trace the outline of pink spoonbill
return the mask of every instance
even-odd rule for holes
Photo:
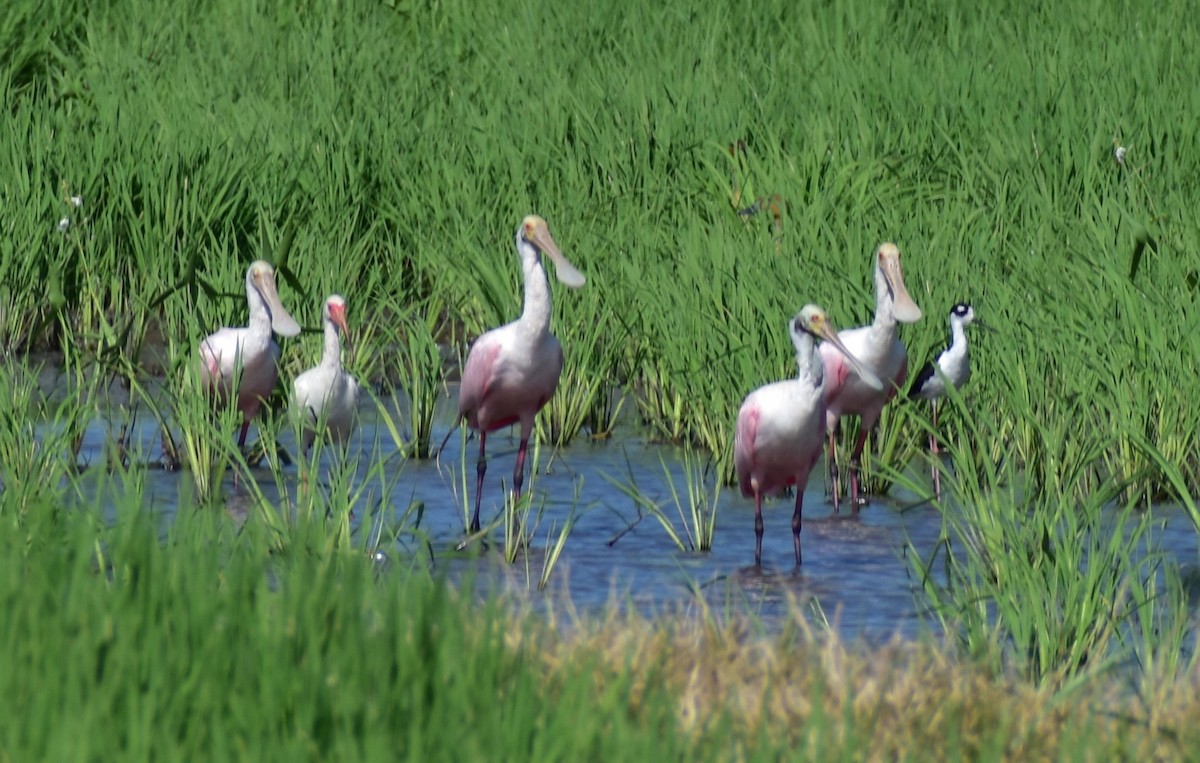
[[[550,332],[551,298],[548,279],[541,260],[542,253],[553,261],[558,280],[568,287],[578,288],[584,285],[585,277],[562,254],[543,218],[531,215],[524,218],[515,235],[515,244],[521,259],[524,277],[524,309],[519,319],[480,335],[470,349],[462,376],[459,395],[459,418],[479,433],[476,502],[469,532],[478,532],[482,488],[486,470],[486,441],[488,433],[516,423],[520,423],[520,437],[512,485],[514,497],[520,497],[528,443],[537,413],[554,394],[564,362],[563,350],[557,338]]]
[[[199,346],[202,383],[219,404],[223,406],[236,392],[236,406],[244,417],[237,444],[244,446],[250,423],[277,381],[280,350],[273,338],[273,333],[290,337],[300,333],[300,326],[282,305],[277,291],[274,267],[260,259],[250,265],[245,279],[249,312],[249,326],[238,328],[222,328],[205,338]]]
[[[867,382],[856,369],[846,362],[846,351],[826,341],[820,347],[826,374],[825,396],[828,445],[827,456],[836,512],[839,506],[839,490],[835,440],[838,420],[841,416],[856,415],[860,416],[860,427],[850,461],[850,488],[853,510],[856,514],[861,503],[859,485],[859,466],[867,435],[877,421],[884,406],[904,383],[907,373],[907,355],[905,347],[898,337],[897,322],[912,323],[921,318],[921,311],[908,292],[901,269],[899,249],[893,243],[882,243],[876,251],[874,273],[877,300],[874,320],[871,325],[840,331],[839,337],[844,347],[883,383],[882,389]]]
[[[349,333],[346,315],[346,303],[343,297],[335,294],[327,298],[323,307],[324,352],[320,363],[302,373],[293,381],[292,415],[300,417],[303,429],[302,448],[306,454],[319,433],[327,433],[340,445],[346,445],[353,427],[359,391],[359,386],[354,376],[343,369],[341,361],[341,338]]]
[[[822,338],[841,350],[848,365],[855,369],[863,383],[880,391],[884,385],[869,369],[861,365],[838,337],[826,314],[820,307],[809,304],[788,325],[796,353],[798,376],[794,379],[767,384],[751,392],[745,399],[738,413],[734,446],[734,461],[742,496],[755,499],[755,564],[760,567],[763,530],[762,497],[779,493],[790,485],[795,487],[795,503],[792,524],[796,565],[801,565],[800,531],[803,495],[811,472],[821,452],[826,426],[823,391],[825,368],[815,340]]]

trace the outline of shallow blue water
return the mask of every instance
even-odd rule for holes
[[[796,602],[827,617],[843,637],[875,641],[899,634],[910,638],[936,625],[918,612],[924,604],[907,555],[914,549],[926,559],[936,548],[941,530],[941,512],[913,496],[877,499],[856,517],[835,516],[824,496],[824,469],[818,464],[804,497],[803,567],[795,569],[790,528],[793,499],[784,497],[764,504],[763,570],[754,569],[753,501],[728,488],[719,494],[717,532],[711,553],[680,552],[657,520],[648,516],[639,521],[639,506],[617,485],[632,486],[664,507],[680,529],[667,475],[686,496],[681,450],[648,442],[629,424],[608,442],[591,442],[583,438],[554,456],[547,447],[529,456],[536,473],[525,481],[541,514],[529,556],[510,566],[503,563],[499,549],[503,533],[497,527],[489,552],[454,550],[463,537],[462,486],[464,477],[473,502],[477,440],[466,442],[465,462],[461,435],[452,435],[439,462],[400,459],[386,429],[368,402],[349,453],[362,455],[358,474],[378,483],[379,470],[370,478],[372,459],[387,458],[386,490],[372,489],[371,496],[385,501],[385,514],[394,522],[414,500],[426,505],[421,528],[432,540],[433,558],[413,542],[382,548],[389,563],[411,564],[416,558],[457,579],[472,579],[478,587],[524,592],[535,606],[563,606],[565,596],[579,613],[598,611],[616,600],[648,613],[694,610],[700,606],[752,612],[771,623],[790,616]],[[485,524],[497,516],[515,463],[516,439],[510,431],[489,435],[489,463],[481,515]],[[151,510],[169,519],[190,490],[188,473],[149,469],[146,478]],[[1155,509],[1163,521],[1162,546],[1182,561],[1196,560],[1196,534],[1183,510]],[[545,593],[536,590],[547,540],[572,514],[576,522]],[[80,457],[84,463],[102,463],[112,427],[102,420],[87,428]],[[131,451],[152,462],[161,455],[158,430],[143,421],[130,436]],[[245,491],[228,482],[223,488],[232,513],[244,513]],[[263,467],[255,476],[268,497],[278,497],[276,476]],[[360,533],[368,531],[374,509],[366,504],[355,510]],[[447,411],[434,435],[438,440],[452,424]],[[297,471],[285,466],[284,482],[294,489]],[[294,443],[287,434],[280,444],[294,453]]]

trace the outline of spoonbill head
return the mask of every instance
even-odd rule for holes
[[[910,295],[905,283],[901,266],[900,251],[894,243],[886,242],[877,247],[876,256],[875,275],[877,298],[877,311],[890,301],[892,305],[891,309],[895,320],[904,323],[914,323],[922,317],[922,312]]]
[[[563,254],[553,237],[545,220],[537,215],[528,215],[523,220],[517,232],[517,249],[524,260],[537,259],[540,254],[546,254],[554,264],[557,279],[569,288],[581,288],[587,279]]]

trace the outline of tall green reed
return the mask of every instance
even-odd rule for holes
[[[711,459],[705,459],[690,448],[682,448],[682,490],[678,484],[679,476],[673,473],[666,460],[659,456],[666,487],[666,497],[653,496],[639,487],[630,467],[625,481],[606,474],[608,482],[633,502],[638,516],[629,529],[641,522],[644,517],[653,517],[674,545],[682,552],[707,552],[712,550],[717,524],[717,517],[722,481]]]
[[[1176,462],[1189,460],[1192,424],[1168,413],[1195,392],[1187,368],[1170,363],[1171,349],[1189,342],[1196,237],[1184,221],[1194,191],[1196,128],[1174,116],[1189,103],[1161,93],[1191,93],[1172,57],[1193,33],[1180,3],[1137,18],[1144,37],[1097,48],[1068,12],[1044,8],[1008,24],[1004,5],[965,15],[952,5],[926,15],[831,7],[764,29],[761,17],[792,19],[795,11],[771,0],[729,10],[690,3],[682,13],[654,8],[564,13],[507,3],[473,14],[460,3],[401,11],[357,1],[339,13],[217,4],[189,11],[143,1],[80,15],[73,3],[19,4],[0,27],[7,44],[1,88],[10,117],[0,129],[5,235],[0,250],[0,338],[10,351],[61,346],[60,314],[91,348],[119,348],[135,360],[161,337],[182,337],[191,320],[213,327],[231,322],[243,265],[292,237],[291,252],[278,252],[287,285],[307,305],[327,290],[343,292],[384,329],[387,298],[408,306],[437,293],[445,305],[443,340],[466,338],[514,317],[520,285],[508,237],[521,214],[541,212],[604,293],[562,295],[554,321],[572,359],[548,433],[607,430],[623,392],[660,438],[727,454],[732,414],[742,393],[782,368],[770,325],[808,300],[822,304],[843,328],[870,319],[868,255],[880,240],[898,241],[926,321],[902,331],[904,340],[942,340],[947,306],[966,297],[1015,322],[1017,342],[998,342],[990,357],[998,382],[978,385],[980,408],[1008,412],[1015,395],[1038,417],[1078,416],[1081,429],[1104,421],[1063,403],[1064,396],[1090,394],[1097,410],[1119,405]],[[1091,467],[1097,478],[1124,471],[1143,500],[1171,497],[1160,472],[1128,442],[1117,442]],[[1025,418],[1005,413],[989,449],[1029,464],[1040,460],[1036,431]],[[739,217],[730,206],[732,170],[744,195],[779,194],[788,204],[783,230]],[[909,457],[916,424],[899,415],[882,433],[881,466],[894,468]],[[519,16],[547,30],[551,64],[496,31]],[[1161,323],[1152,345],[1107,340],[1117,308],[1127,321]],[[67,195],[83,198],[80,225],[61,237],[54,228]],[[886,71],[869,63],[897,35],[923,43],[919,53],[896,50]],[[595,368],[620,386],[614,397],[579,375]],[[623,317],[621,337],[592,324],[606,315]],[[1105,7],[1096,21],[1118,27],[1129,20]],[[401,53],[419,43],[427,53],[420,68]],[[541,106],[530,110],[511,94],[538,92]],[[285,347],[284,368],[299,367],[298,349]],[[1114,136],[1127,150],[1119,164],[1112,153]],[[1146,369],[1116,379],[1111,369]]]
[[[997,423],[987,416],[962,420],[963,436],[946,440],[951,472],[943,475],[943,485],[953,485],[954,500],[943,507],[945,541],[926,559],[914,552],[910,562],[936,618],[965,652],[1000,673],[1009,664],[1031,681],[1062,687],[1111,669],[1137,654],[1144,660],[1164,659],[1167,646],[1178,643],[1189,626],[1175,571],[1153,539],[1153,520],[1130,504],[1116,501],[1121,486],[1110,480],[1081,491],[1073,483],[1088,480],[1087,466],[1114,436],[1097,433],[1078,443],[1069,431],[1044,431],[1044,458],[1056,463],[1040,478],[1024,478],[1012,461],[997,463],[979,454],[971,444]],[[1060,471],[1071,478],[1047,484],[1045,474]],[[960,404],[954,394],[946,402]]]
[[[374,372],[367,370],[370,375],[381,375],[388,384],[395,383],[398,389],[389,405],[383,400],[377,401],[379,415],[398,450],[410,457],[425,459],[435,456],[433,430],[439,404],[447,394],[447,371],[441,348],[436,338],[440,331],[443,310],[435,299],[428,306],[396,313],[400,328],[395,331],[381,331],[382,326],[367,328],[381,333],[362,340],[367,352],[375,356],[372,365]]]
[[[62,499],[72,482],[76,467],[77,440],[93,406],[83,387],[71,386],[56,400],[50,399],[39,383],[37,371],[18,368],[13,374],[5,374],[3,386],[6,398],[12,401],[0,414],[4,419],[0,441],[0,483],[10,520],[18,524],[29,511]]]
[[[0,634],[15,658],[0,668],[0,686],[8,702],[24,707],[23,722],[0,727],[0,743],[8,753],[24,758],[229,755],[307,759],[328,757],[445,759],[522,751],[537,757],[683,754],[693,745],[675,729],[671,696],[657,685],[638,688],[638,711],[630,717],[627,699],[635,690],[631,673],[604,677],[612,698],[597,700],[591,665],[557,667],[549,685],[544,664],[530,665],[538,634],[495,601],[480,601],[424,574],[421,564],[397,564],[385,571],[354,549],[312,549],[304,553],[278,553],[271,529],[253,520],[234,533],[229,519],[217,512],[182,512],[165,532],[144,506],[151,493],[143,471],[101,476],[95,497],[31,516],[28,534],[3,533],[0,594],[11,603]],[[453,741],[429,731],[467,715],[474,718]],[[481,690],[505,696],[505,704],[474,709]],[[613,722],[579,724],[589,711],[622,716]],[[69,711],[80,733],[62,735],[56,722]],[[381,718],[409,718],[402,733]],[[543,709],[571,710],[570,723]],[[114,501],[115,517],[102,520],[107,502]],[[10,514],[9,495],[3,494],[2,514]],[[169,644],[172,648],[146,649],[147,644]]]

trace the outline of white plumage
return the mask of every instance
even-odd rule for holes
[[[278,377],[278,360],[280,351],[272,336],[273,332],[285,337],[300,334],[300,326],[282,305],[277,292],[274,269],[269,263],[259,260],[250,265],[245,280],[249,312],[249,325],[241,328],[222,328],[202,341],[199,347],[202,383],[217,405],[224,405],[235,392],[233,387],[236,381],[237,408],[244,416],[238,440],[239,447],[244,446],[249,424],[273,389]]]
[[[836,511],[839,504],[838,472],[836,462],[836,428],[840,416],[856,415],[860,416],[860,428],[850,460],[850,485],[853,510],[856,514],[860,504],[858,468],[867,435],[878,419],[883,408],[905,381],[907,370],[907,353],[898,337],[897,322],[911,323],[921,318],[921,311],[908,293],[900,265],[900,252],[893,243],[883,243],[876,249],[874,274],[877,302],[872,325],[840,331],[839,337],[850,353],[883,382],[883,389],[878,389],[864,383],[860,376],[844,359],[843,353],[831,344],[823,343],[819,348],[826,367],[825,393],[828,446],[827,460]]]
[[[922,368],[914,380],[908,394],[909,399],[924,399],[930,401],[932,410],[932,432],[929,438],[930,451],[936,459],[939,452],[936,434],[938,425],[938,400],[946,394],[948,383],[958,390],[969,380],[971,373],[969,350],[965,328],[976,321],[975,311],[968,303],[958,303],[950,310],[949,319],[951,335],[950,345]],[[935,487],[935,495],[940,499],[940,473],[935,462],[932,468],[932,477]]]
[[[348,333],[345,299],[335,294],[326,299],[323,309],[324,353],[319,364],[299,375],[293,382],[292,414],[300,418],[303,427],[302,446],[306,453],[319,433],[327,433],[337,444],[345,446],[354,426],[359,388],[357,380],[343,369],[341,361],[341,336]]]

